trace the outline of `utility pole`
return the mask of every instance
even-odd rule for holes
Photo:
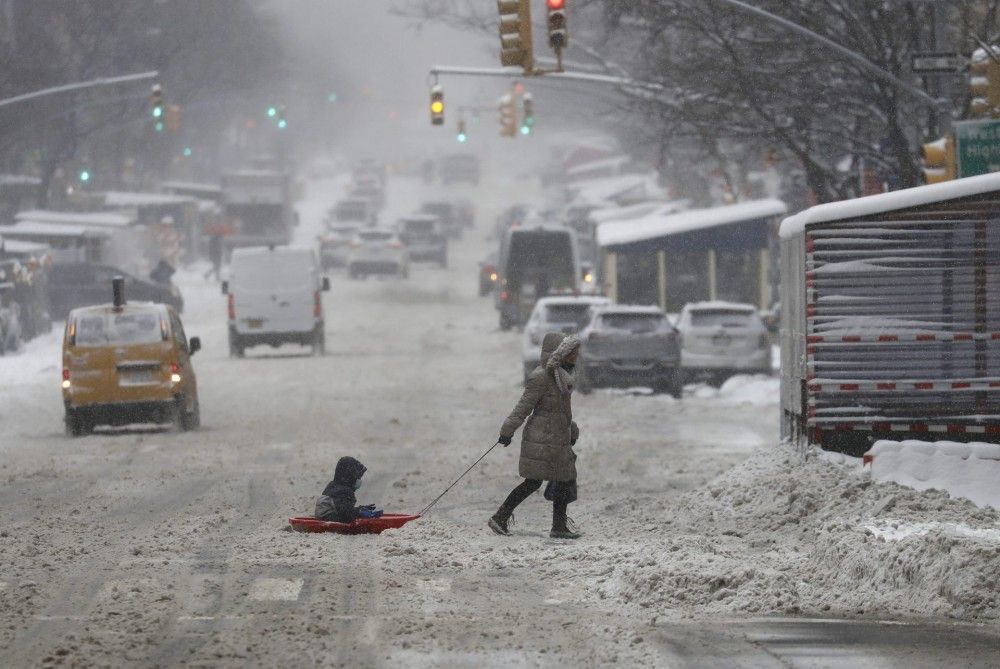
[[[948,76],[937,77],[937,89],[938,101],[937,120],[938,132],[943,135],[951,132],[953,117],[952,102],[953,96],[952,77]],[[935,50],[940,53],[951,53],[952,46],[947,23],[949,3],[939,1],[934,4],[934,32]]]

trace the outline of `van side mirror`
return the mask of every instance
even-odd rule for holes
[[[195,336],[190,338],[189,343],[189,355],[193,355],[197,352],[202,349],[200,337]]]
[[[331,287],[330,280],[328,276],[322,276],[322,291],[326,292],[330,291]]]
[[[227,295],[229,291],[229,280],[225,280],[221,282],[221,290],[222,294]]]

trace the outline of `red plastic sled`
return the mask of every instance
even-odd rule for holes
[[[419,515],[394,514],[385,514],[376,518],[359,518],[350,523],[346,523],[320,520],[314,517],[296,517],[288,519],[290,524],[297,531],[316,533],[330,532],[342,534],[379,534],[388,529],[400,528],[405,524],[420,517]]]

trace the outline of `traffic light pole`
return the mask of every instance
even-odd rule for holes
[[[663,87],[657,84],[638,81],[630,78],[596,74],[567,72],[553,72],[545,74],[544,79],[554,80],[577,81],[619,86],[628,86],[646,89],[652,91],[663,91]],[[435,77],[442,75],[507,78],[514,79],[525,79],[525,73],[514,69],[441,66],[435,66],[430,71],[431,76]]]
[[[107,77],[48,88],[0,100],[0,108],[19,103],[51,95],[85,89],[154,79],[159,76],[159,72],[154,70],[146,72],[116,77]]]

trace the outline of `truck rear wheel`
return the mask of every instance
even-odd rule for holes
[[[183,398],[179,400],[179,408],[180,418],[179,425],[181,430],[186,431],[197,430],[200,426],[200,404],[196,395],[191,412],[186,411],[186,402]]]

